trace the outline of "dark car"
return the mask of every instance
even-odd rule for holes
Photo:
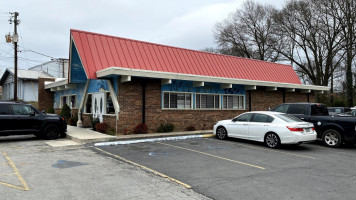
[[[67,126],[66,122],[63,117],[53,114],[47,114],[39,112],[38,110],[31,105],[17,102],[0,102],[0,136],[17,135],[33,134],[39,137],[49,139],[55,139],[59,137],[64,137],[67,130]]]
[[[315,129],[317,133],[317,137],[321,139],[326,146],[333,147],[339,147],[342,143],[352,144],[356,144],[356,117],[351,117],[329,116],[327,108],[325,104],[317,103],[285,103],[280,105],[273,109],[273,111],[287,113],[295,116],[304,121],[310,122],[314,124]]]

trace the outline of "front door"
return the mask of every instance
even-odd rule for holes
[[[105,93],[96,93],[92,95],[92,103],[93,109],[92,107],[93,113],[93,118],[99,118],[100,122],[104,121],[102,115],[105,114],[106,111],[105,106]]]

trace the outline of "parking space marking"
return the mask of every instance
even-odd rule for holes
[[[266,151],[266,150],[269,151],[283,154],[290,155],[298,157],[301,157],[309,159],[315,159],[313,160],[317,159],[317,158],[309,156],[306,156],[298,154],[291,153],[279,151],[271,149],[259,147],[243,144],[235,142],[233,143],[233,142],[218,140],[220,142],[232,144],[234,144],[236,143],[237,145],[244,146],[249,148],[260,149]]]
[[[222,157],[207,153],[191,149],[178,146],[168,144],[159,142],[157,142],[157,143],[168,146],[174,147],[176,148],[185,150],[190,151],[201,154],[209,156],[220,159],[236,163],[243,165],[244,165],[260,169],[265,169],[265,168],[255,165],[254,165],[247,163],[239,161],[226,158]]]
[[[13,174],[17,176],[18,179],[22,185],[22,187],[21,187],[7,183],[3,182],[0,182],[0,184],[13,188],[25,191],[28,191],[29,189],[29,188],[27,184],[20,174],[17,168],[14,163],[10,158],[6,152],[2,152],[3,155],[6,160],[8,165],[12,168],[14,172]]]
[[[167,178],[172,181],[177,183],[189,189],[191,188],[191,186],[182,182],[178,180],[161,173],[152,169],[134,162],[117,155],[98,148],[97,147],[93,147],[93,148],[106,154],[119,159],[127,163],[131,164],[140,168],[144,170],[154,174],[160,176],[164,178]]]

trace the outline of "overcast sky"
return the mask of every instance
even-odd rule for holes
[[[214,24],[227,18],[228,14],[241,7],[243,0],[100,0],[58,0],[54,1],[38,0],[0,0],[0,66],[2,70],[6,68],[13,68],[13,45],[5,42],[5,35],[13,32],[13,24],[9,25],[10,12],[19,12],[20,25],[18,26],[20,51],[18,54],[19,58],[19,68],[26,69],[50,60],[50,58],[25,50],[24,48],[57,58],[69,58],[69,39],[70,29],[75,29],[111,35],[162,44],[198,50],[208,47],[215,47],[213,32]],[[255,0],[261,3],[268,3],[278,8],[284,6],[285,0]]]

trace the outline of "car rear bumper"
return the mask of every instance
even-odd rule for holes
[[[315,131],[311,134],[299,133],[294,133],[290,136],[286,136],[281,138],[281,143],[284,144],[295,144],[300,142],[304,142],[315,141],[317,137],[317,135]]]

